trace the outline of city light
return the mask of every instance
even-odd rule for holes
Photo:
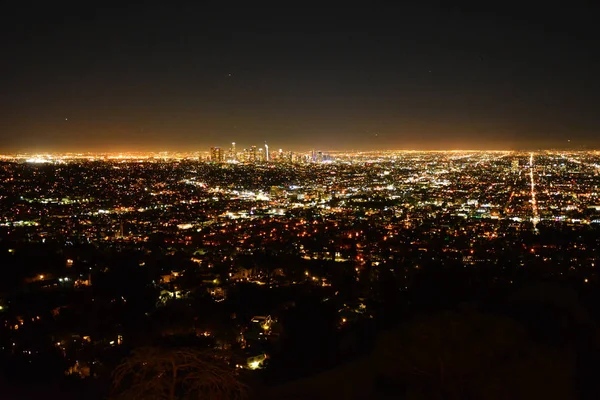
[[[388,312],[386,301],[409,310],[419,298],[419,288],[435,279],[439,288],[448,285],[466,293],[506,293],[524,285],[524,272],[540,271],[556,280],[577,278],[583,288],[595,288],[597,257],[594,237],[600,227],[600,154],[589,152],[452,151],[448,152],[392,151],[369,152],[269,151],[268,145],[242,148],[235,142],[228,148],[195,153],[54,155],[43,156],[48,165],[30,162],[33,156],[14,156],[2,166],[5,178],[1,183],[4,208],[0,210],[0,234],[6,239],[3,260],[18,278],[20,295],[0,298],[7,348],[32,357],[36,354],[27,337],[52,321],[64,329],[54,334],[57,349],[69,365],[68,374],[86,374],[86,365],[103,362],[98,355],[125,343],[135,346],[136,336],[155,335],[141,330],[154,325],[161,338],[194,337],[232,364],[256,374],[268,367],[266,350],[285,346],[286,329],[298,329],[295,347],[331,328],[330,337],[338,337]],[[46,309],[31,315],[21,314],[23,298],[32,295],[49,299]],[[101,310],[115,319],[115,325],[123,334],[96,329],[92,321]],[[306,313],[306,327],[289,325],[290,314]],[[85,323],[66,326],[67,315]],[[447,269],[462,278],[436,276]],[[137,312],[134,325],[126,316]],[[76,365],[70,354],[80,354]],[[63,305],[55,299],[72,299]]]

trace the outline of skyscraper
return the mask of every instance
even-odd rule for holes
[[[233,161],[237,160],[236,143],[234,142],[232,142],[232,145],[230,151],[229,159]]]
[[[269,148],[267,143],[265,141],[265,161],[269,162],[268,161],[270,160],[269,155]]]

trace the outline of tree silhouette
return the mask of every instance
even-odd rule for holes
[[[114,370],[113,377],[111,399],[121,399],[134,400],[138,399],[151,400],[201,399],[243,399],[247,397],[247,386],[240,381],[233,371],[223,359],[217,357],[213,352],[196,350],[191,348],[163,349],[154,347],[138,348]]]

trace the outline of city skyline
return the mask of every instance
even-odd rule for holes
[[[44,160],[65,159],[79,159],[94,158],[103,159],[184,158],[194,158],[203,157],[202,161],[210,161],[211,153],[216,150],[222,150],[223,162],[232,156],[231,149],[224,146],[214,146],[204,149],[180,151],[176,150],[150,151],[94,151],[34,152],[10,152],[0,153],[0,159],[27,159],[40,161]],[[273,161],[278,159],[277,154],[290,154],[306,156],[315,153],[346,157],[361,156],[388,157],[392,155],[409,155],[415,153],[429,154],[446,153],[454,154],[461,153],[478,153],[535,154],[553,153],[594,154],[600,153],[600,149],[560,149],[556,148],[534,149],[481,149],[468,148],[458,149],[435,149],[431,150],[409,149],[352,150],[327,150],[316,148],[305,150],[286,149],[278,148],[275,155],[268,160]],[[239,156],[256,148],[257,152],[264,152],[264,148],[259,148],[255,146],[248,146],[244,148],[240,148],[234,153]]]

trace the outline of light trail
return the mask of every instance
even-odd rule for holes
[[[533,224],[535,232],[537,232],[537,225],[539,221],[539,216],[536,198],[535,185],[534,174],[533,170],[534,162],[534,153],[530,153],[529,167],[530,171],[531,198],[532,209],[533,215],[531,220]]]

